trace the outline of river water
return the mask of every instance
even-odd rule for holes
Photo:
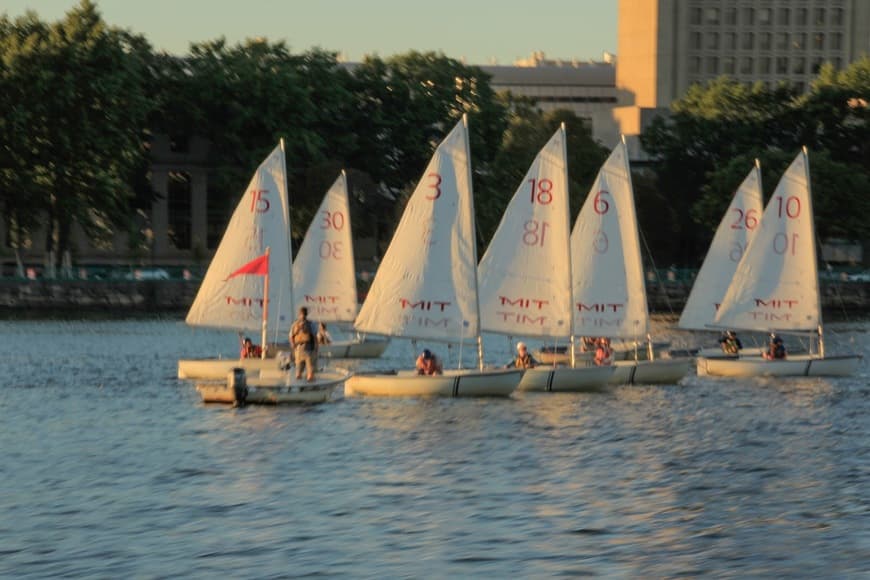
[[[192,385],[175,379],[177,357],[235,353],[234,336],[189,329],[177,320],[71,321],[0,321],[0,367],[4,381],[0,403],[3,450],[0,460],[0,577],[280,577],[309,575],[367,577],[537,577],[587,575],[610,577],[732,576],[853,577],[870,575],[870,385],[866,360],[857,376],[846,379],[728,380],[687,377],[681,385],[619,387],[602,394],[529,394],[502,400],[378,400],[341,398],[315,407],[241,408],[202,405]],[[835,325],[831,343],[870,354],[867,323]],[[408,343],[394,341],[379,366],[409,363],[414,356]],[[507,341],[494,336],[486,341],[492,360],[508,358]],[[659,322],[659,335],[688,345],[702,337],[671,333]]]

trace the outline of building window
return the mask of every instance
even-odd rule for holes
[[[751,7],[743,7],[743,25],[755,25],[755,9]]]
[[[790,16],[790,12],[789,8],[783,7],[778,9],[778,13],[777,24],[785,26],[789,25]]]
[[[798,8],[796,14],[796,24],[803,26],[807,25],[808,21],[808,8]]]
[[[772,34],[768,32],[760,33],[760,48],[763,50],[770,50],[772,45]]]
[[[729,50],[735,50],[737,47],[737,34],[733,32],[725,33],[725,48]]]
[[[803,93],[805,92],[806,86],[804,82],[802,81],[797,81],[799,82],[794,83],[795,89],[796,89],[798,93]]]
[[[183,250],[191,249],[191,182],[189,174],[181,172],[169,172],[168,176],[167,191],[168,219],[168,234],[169,240],[175,248]]]
[[[819,73],[824,61],[823,57],[814,57],[811,69],[811,73],[815,75]]]
[[[780,50],[785,50],[789,48],[789,33],[777,33],[777,37],[776,48]]]
[[[776,74],[788,74],[788,57],[776,57]]]
[[[771,74],[771,57],[761,57],[759,64],[759,73],[764,75]]]
[[[798,49],[806,49],[806,33],[797,33],[792,36],[792,44],[793,48]]]
[[[814,16],[814,24],[819,25],[823,25],[825,22],[825,8],[821,7],[815,9]]]
[[[824,33],[817,32],[814,37],[813,44],[813,48],[816,50],[822,50],[824,47]]]
[[[690,23],[694,25],[700,25],[702,21],[702,9],[699,7],[692,7],[690,13]]]
[[[718,25],[720,21],[720,13],[718,8],[708,8],[706,11],[706,23],[709,24]]]
[[[725,9],[725,23],[732,26],[737,24],[737,8],[732,6]]]
[[[753,70],[753,59],[750,57],[741,57],[740,74],[752,74]]]
[[[701,71],[701,58],[696,56],[689,59],[689,72],[693,74],[699,74]]]
[[[707,34],[707,49],[719,49],[719,33],[715,32],[712,32]]]
[[[833,33],[830,40],[830,48],[836,50],[842,50],[842,33]]]
[[[793,63],[792,70],[793,74],[804,74],[806,67],[806,59],[803,57],[797,57],[793,59]]]
[[[719,71],[719,65],[718,58],[714,56],[710,56],[712,57],[707,57],[707,71],[706,69],[707,74],[716,75]]]
[[[833,8],[831,14],[831,24],[841,26],[844,24],[844,12],[843,8]]]
[[[752,32],[744,32],[742,36],[742,48],[748,50],[753,49],[754,41],[754,36]]]
[[[695,49],[701,49],[702,45],[702,36],[700,32],[695,31],[691,33],[690,42],[690,48]]]
[[[839,57],[837,57],[832,60],[832,63],[835,69],[840,70],[841,70],[842,66],[842,59]]]
[[[762,8],[758,10],[758,20],[760,25],[765,26],[772,24],[772,16],[770,8]]]
[[[723,66],[723,73],[733,75],[735,72],[735,59],[732,57],[725,57],[722,62]]]

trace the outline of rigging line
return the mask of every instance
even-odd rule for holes
[[[655,273],[656,280],[659,291],[659,293],[663,295],[667,307],[671,315],[675,316],[676,314],[670,300],[668,293],[663,284],[653,257],[642,230],[639,226],[638,229],[639,236]]]

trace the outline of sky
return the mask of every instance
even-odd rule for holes
[[[146,36],[155,48],[175,54],[186,54],[189,44],[224,36],[231,44],[252,37],[264,37],[271,41],[285,40],[293,52],[301,52],[315,46],[340,53],[345,60],[357,61],[367,54],[377,54],[384,57],[413,50],[423,51],[436,50],[471,64],[509,64],[536,51],[544,51],[549,59],[601,60],[603,51],[616,53],[617,0],[370,0],[94,0],[106,21],[112,25],[128,29]],[[13,18],[33,9],[43,20],[55,21],[76,4],[78,0],[1,0],[0,11]]]

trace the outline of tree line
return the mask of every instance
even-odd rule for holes
[[[283,43],[257,39],[229,45],[223,38],[192,45],[183,57],[156,52],[143,36],[107,24],[91,0],[84,0],[57,22],[44,22],[31,12],[16,19],[0,16],[0,208],[13,249],[36,232],[44,232],[46,248],[59,256],[70,247],[70,228],[76,223],[97,244],[119,231],[129,231],[131,243],[140,238],[141,218],[156,198],[149,181],[150,141],[155,133],[209,140],[209,203],[218,203],[227,220],[253,170],[282,136],[286,140],[292,223],[306,226],[338,170],[346,167],[351,185],[351,216],[357,234],[388,240],[400,212],[437,143],[464,113],[469,113],[479,241],[481,249],[499,224],[502,212],[533,157],[562,122],[567,123],[571,206],[575,216],[608,150],[594,140],[589,125],[569,111],[540,112],[532,102],[493,92],[487,73],[440,54],[411,52],[386,58],[371,56],[350,67],[340,64],[335,53],[317,49],[295,54]],[[867,110],[870,63],[865,59],[840,72],[825,67],[808,95],[798,95],[786,87],[745,86],[724,78],[692,90],[674,105],[672,117],[655,123],[641,138],[655,163],[635,173],[635,188],[641,227],[657,260],[691,266],[701,258],[730,196],[757,156],[763,160],[766,192],[802,144],[809,145],[820,235],[865,239],[870,167]]]

